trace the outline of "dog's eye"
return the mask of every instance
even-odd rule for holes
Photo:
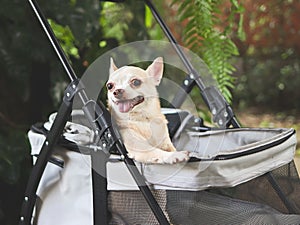
[[[138,79],[133,79],[131,82],[133,86],[138,87],[142,84],[142,81]]]
[[[107,83],[106,86],[108,90],[109,90],[113,89],[114,85],[113,83]]]

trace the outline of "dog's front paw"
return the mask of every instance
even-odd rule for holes
[[[190,157],[189,156],[189,152],[185,151],[177,151],[175,152],[171,152],[168,156],[164,158],[164,163],[172,164],[177,163],[184,162],[188,161]]]

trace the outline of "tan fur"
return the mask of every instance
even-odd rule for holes
[[[177,152],[169,137],[166,118],[161,112],[160,104],[156,87],[160,82],[163,72],[163,62],[160,56],[145,70],[132,66],[126,66],[118,69],[111,58],[110,75],[107,83],[114,87],[108,90],[108,102],[109,108],[118,126],[125,145],[130,157],[140,162],[147,163],[173,163],[186,161],[189,159],[188,152],[184,151]],[[143,102],[129,108],[128,104],[119,103],[130,99],[134,99],[138,96],[143,96]],[[141,81],[141,85],[137,86],[133,85],[133,80],[137,79]],[[122,95],[117,97],[118,90],[122,90]]]

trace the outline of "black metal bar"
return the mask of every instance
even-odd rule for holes
[[[188,71],[189,75],[193,75],[199,77],[199,76],[198,72],[194,69],[191,63],[188,59],[184,52],[181,49],[179,45],[167,26],[152,3],[151,0],[144,0],[146,5],[148,6],[152,13],[154,17],[169,40],[172,45],[172,46],[182,61],[184,65]],[[205,86],[203,82],[199,79],[197,82],[202,91],[205,87]]]
[[[145,4],[149,7],[154,17],[162,29],[166,36],[169,40],[179,57],[182,61],[188,72],[188,74],[183,83],[181,87],[184,91],[178,92],[174,98],[171,104],[176,108],[180,107],[186,98],[187,94],[192,90],[195,85],[197,85],[201,91],[202,97],[207,106],[211,109],[212,102],[208,99],[206,94],[207,88],[204,83],[198,71],[196,71],[187,57],[178,44],[176,40],[165,23],[152,3],[151,0],[144,0]],[[239,123],[235,117],[231,108],[227,102],[224,98],[218,98],[224,102],[222,108],[224,108],[226,112],[221,114],[225,114],[228,116],[233,116],[230,118],[222,118],[222,127],[228,127],[231,125],[234,127],[240,127]],[[221,112],[221,108],[216,110]],[[215,120],[219,120],[219,118],[214,118]]]
[[[41,12],[40,8],[36,1],[34,0],[28,0],[34,12],[40,23],[50,42],[61,62],[61,63],[63,66],[71,81],[75,80],[77,79],[76,75],[65,54],[60,45],[55,37],[55,35],[52,30],[47,20]]]
[[[30,175],[27,186],[25,191],[25,195],[22,206],[19,224],[22,225],[27,225],[31,224],[33,209],[36,202],[36,193],[39,183],[44,171],[48,161],[59,138],[62,133],[66,123],[71,114],[72,108],[72,101],[69,97],[64,97],[64,100],[58,111],[57,115],[43,145],[39,155]]]
[[[106,167],[109,156],[105,152],[99,151],[95,152],[91,150],[91,163],[92,167],[91,169],[92,177],[93,199],[93,217],[94,225],[98,225],[109,224],[108,207],[108,202],[107,179],[106,177],[107,173],[107,168]]]
[[[195,87],[196,83],[193,79],[191,79],[189,75],[182,81],[181,87],[176,93],[173,99],[172,100],[171,105],[176,108],[180,108],[181,104],[182,105],[186,98],[188,94],[189,93],[191,92],[194,87]]]
[[[76,74],[74,71],[66,55],[58,41],[51,27],[46,18],[43,14],[38,4],[35,0],[28,0],[28,1],[38,20],[49,40],[54,50],[57,55],[67,74],[71,82],[78,79],[77,78]],[[88,99],[85,92],[84,91],[78,94],[84,104]]]

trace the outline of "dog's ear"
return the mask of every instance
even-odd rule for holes
[[[157,57],[153,62],[146,70],[149,76],[153,78],[156,86],[158,86],[161,80],[163,73],[163,58],[161,57]]]
[[[114,63],[114,61],[112,57],[110,59],[110,65],[109,74],[111,74],[118,69]]]

